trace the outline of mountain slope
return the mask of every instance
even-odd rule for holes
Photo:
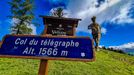
[[[101,50],[103,51],[96,52],[96,61],[94,62],[86,62],[64,61],[49,61],[49,75],[134,75],[134,58],[133,56],[129,56],[127,55],[114,52],[105,50]],[[13,59],[7,58],[0,58],[0,75],[37,75],[38,71],[38,68],[39,60],[23,59],[17,59],[11,58]]]

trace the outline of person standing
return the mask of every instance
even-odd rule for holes
[[[96,16],[94,16],[91,18],[92,22],[88,27],[88,29],[91,29],[93,38],[95,43],[95,47],[98,52],[99,50],[99,46],[101,35],[101,26],[97,23],[96,22]]]

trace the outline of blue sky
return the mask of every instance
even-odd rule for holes
[[[134,1],[132,0],[34,0],[34,7],[33,11],[36,17],[35,18],[33,21],[35,21],[41,25],[36,27],[34,26],[31,27],[35,30],[34,31],[33,33],[38,35],[43,31],[44,27],[42,20],[42,18],[38,16],[41,15],[50,15],[51,8],[64,7],[65,12],[67,12],[68,13],[66,17],[69,17],[82,19],[81,23],[80,21],[79,24],[76,34],[78,36],[88,36],[92,38],[91,33],[91,31],[87,30],[88,25],[92,22],[91,21],[90,18],[95,15],[96,17],[97,15],[97,21],[102,27],[102,32],[101,45],[110,46],[121,46],[125,44],[126,45],[124,46],[129,45],[129,47],[131,42],[131,47],[134,47]],[[8,3],[7,2],[12,0],[1,0],[0,3],[0,40],[2,40],[3,36],[7,35],[5,34],[10,34],[10,28],[12,24],[13,20],[7,17],[7,16],[11,14],[10,11],[10,7]]]

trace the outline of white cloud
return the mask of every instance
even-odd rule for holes
[[[118,46],[109,46],[109,48],[111,48],[123,50],[130,49],[134,49],[134,42],[129,43]]]
[[[65,17],[69,17],[70,15],[70,11],[65,9],[63,10],[64,16]]]
[[[72,15],[71,16],[78,18],[80,18],[85,19],[86,17],[91,18],[91,16],[99,14],[102,12],[103,12],[110,7],[116,4],[122,0],[108,0],[104,2],[101,3],[99,7],[96,7],[97,4],[98,6],[98,0],[92,0],[88,1],[90,0],[82,0],[84,1],[79,0],[75,1],[77,0],[73,1],[69,4],[68,8],[72,13],[71,12]]]
[[[118,10],[118,8],[117,4],[120,3],[121,0],[107,0],[103,2],[101,2],[101,4],[98,3],[98,0],[74,0],[70,2],[67,8],[68,8],[68,9],[71,13],[69,14],[72,14],[68,17],[73,17],[82,19],[82,20],[79,24],[77,30],[78,31],[90,32],[89,31],[87,28],[90,23],[91,23],[91,19],[90,18],[95,15],[96,17],[97,15],[97,22],[100,24],[104,22],[106,20],[111,19],[111,15],[113,18],[113,14],[116,12],[112,10],[115,9],[113,10]],[[106,29],[101,30],[106,34]],[[97,5],[99,4],[99,7],[96,7],[96,5]]]
[[[33,24],[29,25],[31,26],[27,26],[33,30],[32,33],[32,35],[36,35],[37,34],[36,30],[36,26]]]
[[[11,22],[12,25],[15,25],[19,23],[21,21],[19,19],[13,18]]]
[[[101,33],[106,34],[107,30],[107,29],[103,27],[102,29],[101,27]]]
[[[100,12],[102,12],[106,10],[106,9],[119,2],[121,0],[108,0],[104,2],[101,3],[99,7],[97,7],[95,6],[99,4],[98,3],[97,0],[91,0],[89,3],[89,0],[87,0],[87,1],[88,2],[83,5],[86,7],[83,7],[87,9],[82,9],[82,11],[78,12],[76,15],[81,18],[83,19],[87,17],[90,17],[94,15],[100,14]],[[85,4],[86,4],[86,5],[85,6]],[[86,1],[85,1],[85,2],[86,2]]]
[[[106,34],[107,30],[106,28],[102,27],[101,29],[101,33],[104,34]],[[90,33],[91,35],[92,30],[91,32],[91,28],[90,30],[86,31],[83,32]],[[82,32],[84,31],[79,31],[78,29],[78,32]]]
[[[132,16],[128,15],[129,12],[131,8],[132,3],[130,2],[128,3],[121,8],[120,9],[119,14],[111,20],[111,22],[121,24],[126,23],[130,23],[134,22],[134,19],[130,17]]]

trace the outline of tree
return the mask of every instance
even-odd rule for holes
[[[57,8],[57,16],[59,17],[63,17],[63,8]]]
[[[106,50],[106,47],[104,46],[102,46],[102,49]]]
[[[11,7],[11,11],[12,15],[11,14],[10,18],[15,19],[15,23],[14,21],[13,24],[11,27],[11,33],[14,34],[31,34],[32,32],[32,28],[30,28],[31,23],[32,25],[32,20],[34,17],[32,10],[33,8],[33,0],[13,0],[10,2],[9,3]]]
[[[64,13],[63,12],[63,8],[59,7],[55,9],[53,9],[52,15],[55,16],[59,17],[59,18],[63,17]]]

